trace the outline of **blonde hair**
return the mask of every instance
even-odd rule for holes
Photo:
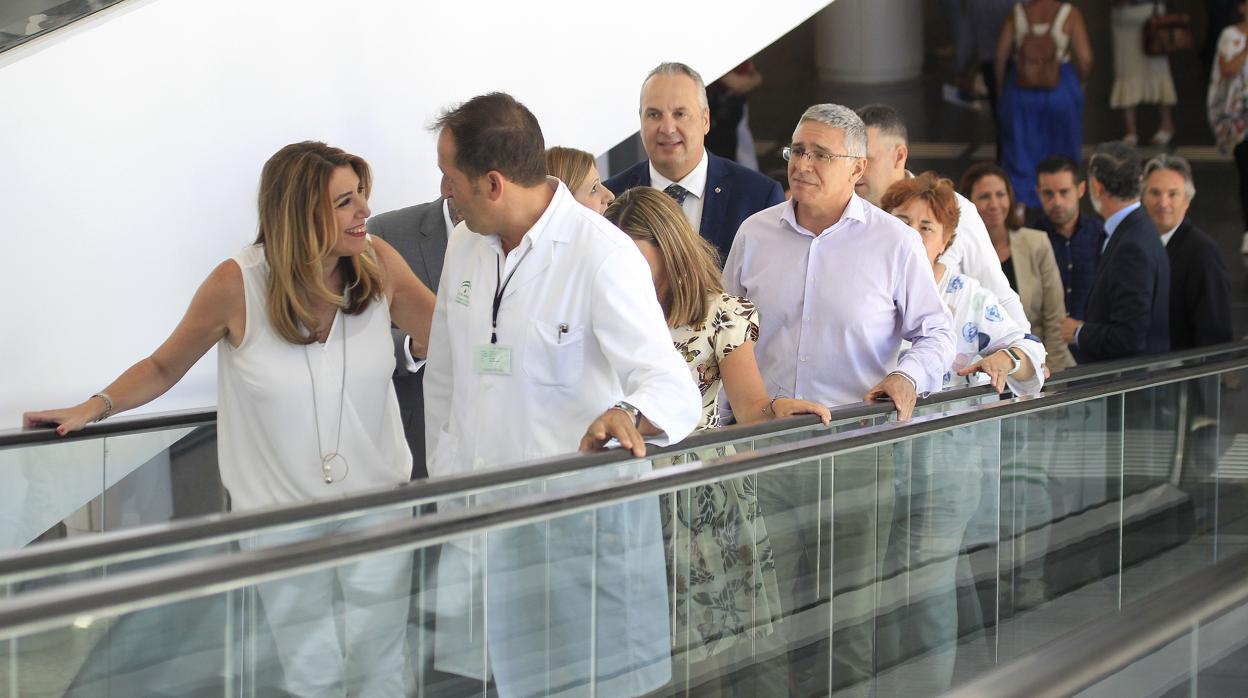
[[[561,180],[573,192],[582,185],[589,173],[591,168],[595,166],[595,160],[591,153],[572,148],[557,146],[546,149],[545,158],[547,174]]]
[[[326,283],[322,264],[337,242],[333,202],[329,190],[330,177],[338,167],[348,166],[357,174],[366,196],[371,192],[371,172],[366,162],[361,158],[320,142],[306,141],[283,147],[267,161],[262,170],[259,194],[259,231],[255,243],[262,246],[269,269],[266,306],[270,321],[279,335],[294,344],[313,343],[321,329],[311,308],[311,301],[320,300],[342,307],[347,314],[360,314],[383,292],[383,270],[372,247],[360,255],[341,258],[338,263],[344,278],[344,293],[335,293]]]
[[[605,217],[633,239],[651,242],[658,247],[667,278],[666,298],[661,299],[667,310],[667,321],[670,328],[701,325],[709,312],[712,294],[723,292],[717,251],[710,243],[694,232],[682,210],[671,197],[650,187],[637,187],[624,192],[606,209]]]

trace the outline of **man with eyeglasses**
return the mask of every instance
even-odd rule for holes
[[[957,194],[959,217],[953,241],[939,259],[953,274],[962,273],[973,278],[996,295],[1009,318],[1029,332],[1031,327],[1016,290],[1010,286],[984,224],[975,206],[961,194]],[[855,187],[859,195],[878,205],[887,190],[895,183],[912,175],[907,169],[908,151],[908,131],[904,120],[897,110],[886,104],[868,104],[855,111],[866,125],[868,162],[866,171]]]
[[[917,395],[939,390],[954,357],[954,335],[918,234],[899,220],[857,195],[853,189],[866,170],[866,129],[861,119],[844,105],[822,104],[811,107],[801,116],[786,155],[792,200],[758,212],[742,224],[726,263],[723,276],[727,292],[752,299],[762,318],[755,354],[769,393],[835,405],[891,399],[901,420],[910,418]],[[857,608],[864,596],[841,592],[871,586],[878,578],[878,561],[887,544],[893,498],[890,449],[836,456],[834,479],[830,460],[799,464],[757,476],[756,486],[775,554],[788,647],[789,690],[795,695],[827,694],[827,659],[807,640],[827,636],[828,603],[839,617],[870,618],[873,608]],[[835,683],[841,686],[868,678],[872,673],[871,624],[858,623],[833,635],[831,658]],[[828,599],[828,557],[822,534],[829,508],[832,528],[832,585],[837,599]],[[900,357],[903,340],[912,344]]]
[[[649,186],[667,193],[679,204],[694,230],[717,247],[721,258],[725,258],[740,225],[750,215],[784,200],[783,190],[774,180],[707,151],[703,141],[710,127],[710,115],[704,82],[698,73],[684,63],[661,63],[649,73],[642,86],[639,109],[641,138],[649,159],[638,163],[603,183],[618,195],[634,187]]]

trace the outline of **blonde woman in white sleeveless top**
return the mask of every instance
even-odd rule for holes
[[[164,343],[99,393],[73,407],[24,414],[26,426],[55,425],[62,435],[117,412],[143,405],[167,391],[214,345],[218,346],[218,451],[221,474],[235,510],[248,510],[342,495],[408,481],[411,463],[391,379],[394,366],[391,321],[411,335],[414,355],[424,355],[435,298],[390,245],[365,233],[372,176],[365,160],[317,141],[286,145],[265,164],[260,182],[259,231],[255,244],[215,268],[197,291],[183,319]],[[352,695],[401,695],[410,557],[402,555],[369,560],[258,587],[284,670],[284,690],[294,695],[348,692]],[[324,535],[376,522],[373,517],[266,536],[244,544],[250,548]],[[333,613],[336,588],[341,594],[346,646],[341,646]]]

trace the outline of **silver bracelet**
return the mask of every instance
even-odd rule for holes
[[[97,392],[90,397],[94,398],[97,397],[102,399],[106,404],[106,408],[103,414],[94,420],[94,422],[100,422],[110,416],[113,410],[113,401],[109,395],[103,392]]]

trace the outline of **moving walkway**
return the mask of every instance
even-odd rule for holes
[[[642,461],[616,453],[553,460],[450,482],[434,480],[356,497],[252,514],[218,515],[38,545],[0,561],[11,597],[0,603],[0,632],[9,656],[7,686],[21,695],[44,665],[59,666],[74,647],[81,659],[60,677],[62,694],[267,694],[282,678],[256,588],[381,555],[414,555],[416,573],[409,598],[408,687],[428,696],[488,692],[490,657],[480,640],[497,608],[536,608],[525,633],[496,646],[535,648],[518,665],[533,692],[611,695],[624,669],[592,641],[614,622],[596,576],[633,551],[609,536],[620,511],[660,496],[683,498],[693,511],[701,489],[729,481],[815,484],[791,511],[763,512],[771,539],[804,538],[792,599],[771,616],[756,608],[737,608],[751,641],[706,661],[692,661],[706,641],[671,599],[663,599],[665,627],[648,629],[662,637],[669,679],[661,690],[677,696],[723,680],[753,690],[935,695],[1029,652],[1078,624],[1107,614],[1231,553],[1243,518],[1239,393],[1233,389],[1248,363],[1242,344],[1140,361],[1055,379],[1041,398],[1002,400],[976,389],[942,396],[910,423],[887,422],[881,406],[857,406],[838,412],[834,429],[795,421],[708,434]],[[439,599],[453,590],[471,602],[465,634],[477,638],[474,680],[438,668]],[[480,585],[454,588],[435,564],[447,546],[473,551],[475,564],[497,563]],[[256,538],[349,517],[367,522],[386,511],[395,518],[339,534],[263,547]],[[631,573],[671,580],[691,575],[661,562]],[[591,641],[555,652],[546,643],[570,633]],[[504,571],[491,541],[511,541]],[[562,601],[576,598],[589,604],[573,613],[558,613]],[[670,550],[692,543],[676,534],[662,543]],[[842,660],[865,656],[866,666]]]

